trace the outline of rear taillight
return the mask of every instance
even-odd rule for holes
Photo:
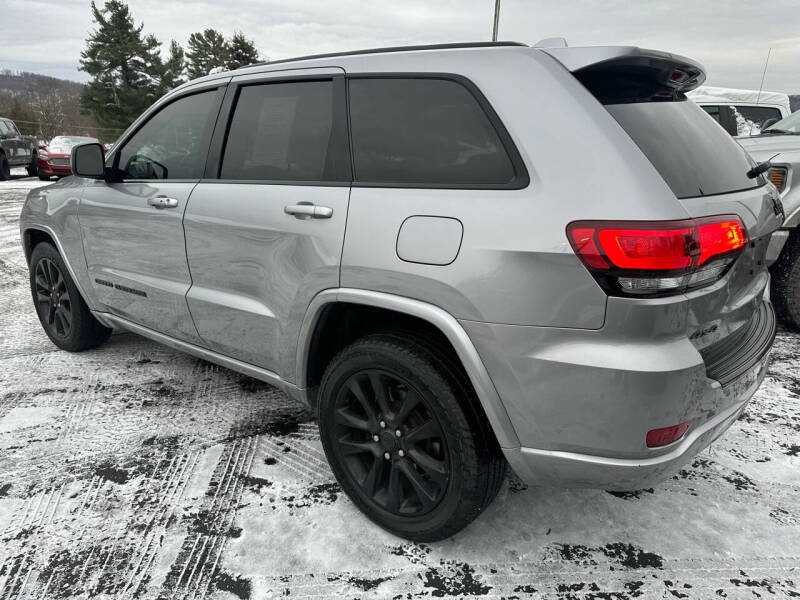
[[[770,182],[776,187],[779,192],[783,192],[786,184],[787,173],[787,169],[784,167],[772,167],[767,171],[767,176]]]
[[[686,220],[646,222],[636,221],[576,221],[567,226],[568,238],[575,252],[605,290],[614,295],[661,295],[679,292],[715,281],[722,276],[748,242],[747,232],[740,218],[734,214]]]

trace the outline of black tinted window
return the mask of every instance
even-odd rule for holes
[[[185,97],[172,102],[147,121],[120,150],[118,167],[127,179],[197,179],[202,177],[207,154],[210,132],[216,118],[216,90]]]
[[[351,80],[349,84],[352,137],[356,181],[373,183],[430,184],[442,185],[507,184],[515,177],[514,167],[489,119],[473,95],[461,84],[450,80],[427,78],[369,78]]]
[[[684,198],[723,193],[757,187],[763,184],[763,180],[747,178],[746,172],[753,166],[743,149],[693,101],[684,100],[672,102],[646,102],[610,105],[605,105],[607,109],[644,153],[678,198]]]
[[[708,114],[718,122],[720,121],[720,107],[713,105],[703,105],[701,108]]]
[[[331,181],[347,178],[337,174],[337,158],[342,158],[333,145],[333,81],[314,81],[309,82],[275,83],[249,86],[241,88],[229,131],[222,165],[221,178],[247,180]]]

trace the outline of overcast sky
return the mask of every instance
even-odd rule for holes
[[[773,48],[763,89],[800,94],[800,4],[795,0],[772,0],[768,3],[745,0],[502,0],[499,39],[533,43],[545,37],[565,37],[571,45],[630,44],[680,53],[700,61],[707,68],[708,84],[730,87],[758,88],[769,47]],[[128,0],[134,18],[166,45],[173,38],[185,46],[190,33],[212,26],[228,36],[238,29],[254,40],[262,54],[273,59],[316,53],[382,46],[490,39],[494,0],[228,0],[206,1],[182,0]],[[93,25],[88,0],[0,0],[0,68],[30,71],[85,82],[86,75],[78,70],[78,58]]]

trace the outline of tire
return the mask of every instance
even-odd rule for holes
[[[61,257],[55,247],[49,243],[41,242],[33,249],[29,265],[31,293],[38,317],[45,332],[53,343],[61,349],[73,352],[77,352],[98,346],[107,340],[113,330],[102,325],[91,313],[75,285]]]
[[[771,298],[778,317],[786,326],[796,331],[800,331],[800,231],[795,230],[790,235],[778,259],[771,269]]]
[[[40,173],[38,173],[38,176],[39,180],[44,181],[50,181],[51,177],[51,176]]]
[[[35,176],[38,174],[37,155],[36,151],[32,155],[31,163],[26,167],[27,172],[29,176]]]
[[[367,517],[391,533],[414,541],[431,542],[452,536],[473,521],[494,499],[503,480],[506,463],[475,395],[458,370],[431,347],[403,334],[375,334],[359,340],[342,350],[328,365],[320,385],[318,419],[324,451],[335,475],[346,494]],[[389,401],[380,402],[376,390],[384,390]]]
[[[0,154],[0,181],[6,181],[10,179],[10,166],[6,157],[5,154]]]

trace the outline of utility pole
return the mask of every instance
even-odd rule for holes
[[[500,8],[500,0],[495,0],[495,6],[494,15],[493,28],[492,41],[497,41],[498,35],[499,16]]]

